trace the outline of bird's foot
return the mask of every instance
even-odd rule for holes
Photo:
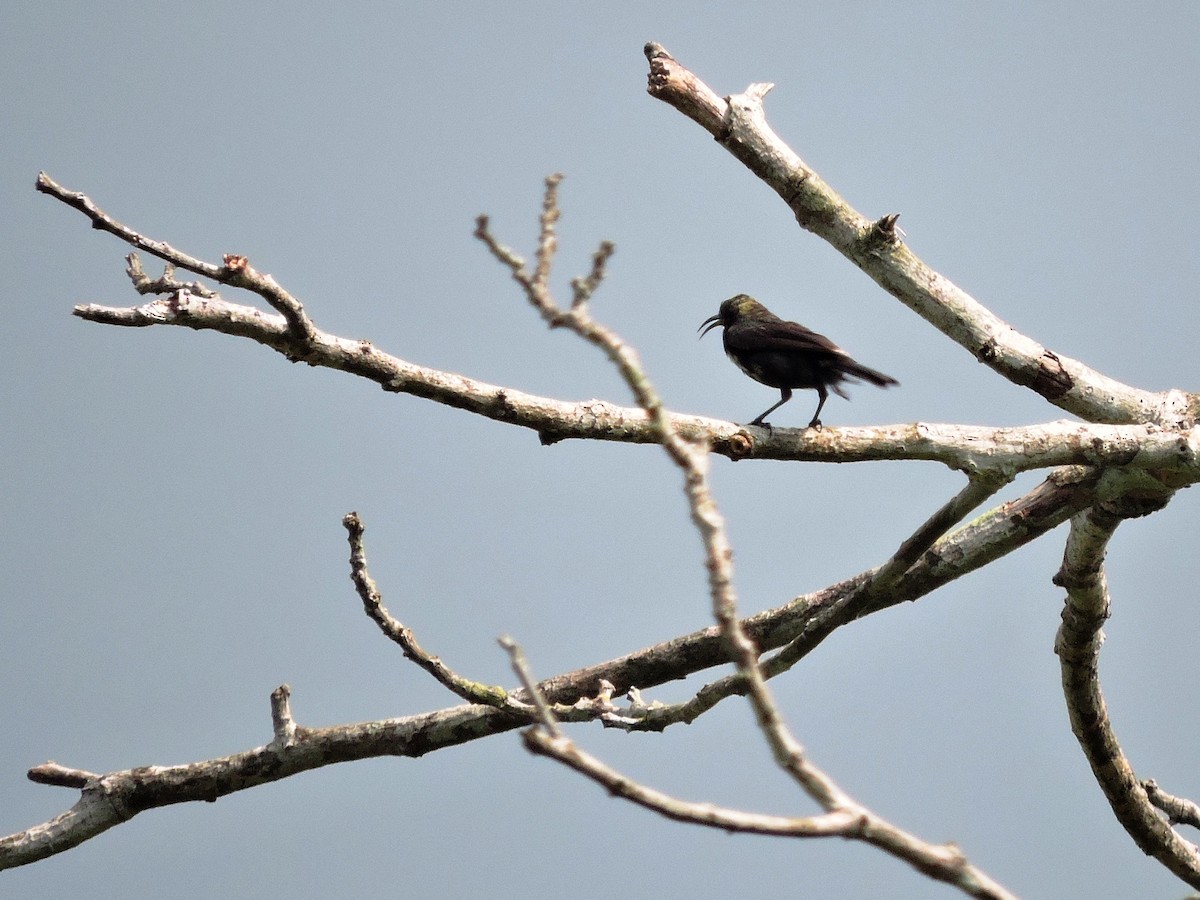
[[[807,427],[815,429],[819,431],[822,430],[822,423],[819,418],[815,418],[810,421]]]

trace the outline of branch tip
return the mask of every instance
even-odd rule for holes
[[[658,59],[673,60],[673,58],[662,44],[653,41],[645,43],[643,51],[648,61],[652,61]]]
[[[99,779],[100,775],[85,770],[70,768],[51,761],[32,768],[27,773],[28,779],[36,783],[78,789],[83,789],[89,783]]]
[[[764,97],[775,87],[774,83],[764,82],[750,84],[744,93],[756,101],[761,102]]]
[[[290,708],[290,700],[291,690],[289,685],[285,683],[276,688],[270,695],[273,733],[273,745],[278,749],[289,747],[295,742],[296,726]]]
[[[496,641],[509,655],[512,668],[532,702],[539,722],[553,738],[562,738],[563,734],[556,716],[544,694],[533,677],[523,649],[514,639],[507,635],[502,635]]]

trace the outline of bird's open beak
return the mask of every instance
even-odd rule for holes
[[[720,315],[716,314],[705,320],[698,329],[701,338],[714,328],[722,324]]]

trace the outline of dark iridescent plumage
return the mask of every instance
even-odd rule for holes
[[[883,387],[899,383],[893,378],[857,362],[829,339],[796,323],[781,319],[748,295],[739,294],[723,302],[717,314],[705,320],[700,327],[701,337],[714,327],[723,327],[723,343],[726,354],[746,375],[763,384],[780,389],[782,398],[748,424],[768,426],[764,418],[792,398],[792,389],[816,389],[820,398],[809,427],[819,427],[821,411],[831,389],[840,396],[849,399],[841,386],[842,381],[858,379]]]

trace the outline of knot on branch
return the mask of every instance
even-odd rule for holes
[[[656,42],[648,42],[644,47],[644,52],[650,65],[647,92],[653,95],[668,87],[671,74],[669,64],[675,61],[662,45]]]
[[[727,449],[733,462],[741,459],[750,457],[754,449],[754,439],[746,430],[740,430],[728,439],[727,445]]]
[[[902,230],[896,225],[900,214],[892,213],[879,218],[871,224],[864,236],[864,243],[867,250],[893,246],[898,243],[903,234]]]
[[[1015,380],[1031,388],[1047,399],[1052,401],[1064,395],[1074,387],[1074,380],[1065,369],[1060,359],[1053,351],[1043,350],[1035,368],[1026,378],[1021,378],[1022,372],[1015,373]]]
[[[1118,498],[1103,501],[1096,505],[1100,514],[1121,520],[1144,517],[1165,508],[1174,493],[1164,488],[1162,491],[1150,490],[1126,493]]]
[[[1070,566],[1065,562],[1055,574],[1051,580],[1054,585],[1070,591],[1078,591],[1094,589],[1100,584],[1100,568],[1104,557],[1100,557],[1092,567],[1078,568]],[[1100,618],[1101,623],[1110,614],[1106,611]]]
[[[235,275],[245,273],[249,268],[249,263],[248,258],[243,255],[235,254],[224,254],[223,261],[225,270],[231,275]]]

